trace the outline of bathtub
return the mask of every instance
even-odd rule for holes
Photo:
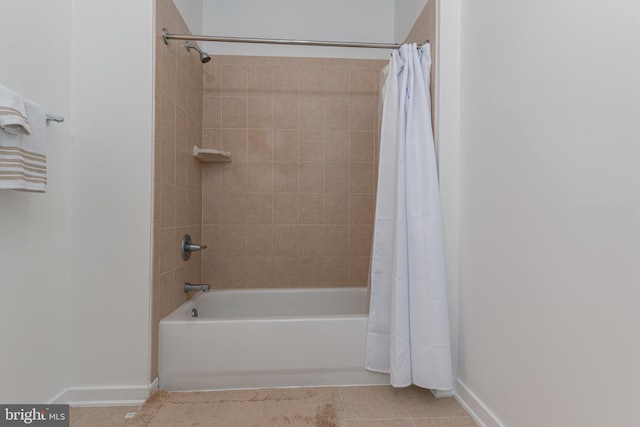
[[[364,369],[365,346],[367,319],[367,291],[363,288],[318,289],[217,290],[199,294],[185,303],[159,323],[159,386],[166,390],[209,390],[239,388],[373,384],[389,384],[389,375],[370,372]],[[191,316],[196,309],[199,317]]]

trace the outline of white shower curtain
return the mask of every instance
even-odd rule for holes
[[[391,384],[397,388],[413,384],[434,390],[449,390],[453,388],[444,262],[441,211],[434,142],[432,130],[429,88],[431,60],[429,43],[419,48],[415,44],[406,44],[393,53],[386,70],[386,80],[382,90],[382,117],[379,170],[371,269],[371,296],[367,338],[366,369],[390,374]]]

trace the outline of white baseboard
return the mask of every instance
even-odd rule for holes
[[[505,426],[482,401],[480,401],[477,397],[460,379],[456,379],[455,398],[474,419],[481,427],[505,427]]]
[[[49,404],[68,404],[75,407],[80,406],[138,406],[145,402],[151,392],[158,388],[158,377],[151,384],[139,386],[88,387],[74,387],[64,390],[51,400]]]
[[[151,393],[159,388],[159,378],[156,376],[154,380],[148,387],[148,394],[152,394]]]

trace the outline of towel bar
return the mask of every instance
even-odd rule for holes
[[[48,125],[51,121],[54,121],[58,123],[64,122],[64,118],[60,116],[52,115],[47,113],[46,116],[46,121]]]

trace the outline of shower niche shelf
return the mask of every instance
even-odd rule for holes
[[[222,151],[215,149],[202,149],[194,145],[193,150],[193,156],[199,160],[206,163],[217,162],[231,162],[231,152]]]

